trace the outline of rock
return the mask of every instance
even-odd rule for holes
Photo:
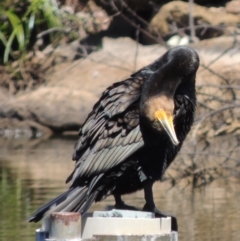
[[[208,8],[204,7],[194,4],[193,10],[193,14],[196,31],[196,36],[200,39],[206,39],[210,38],[217,37],[224,34],[229,35],[234,28],[236,29],[240,21],[240,17],[233,14],[227,13],[225,12],[224,8]],[[166,4],[162,6],[158,13],[154,16],[150,23],[149,27],[149,31],[153,34],[157,36],[159,34],[166,36],[180,32],[189,33],[189,3],[184,2],[180,1],[174,1]],[[145,41],[147,41],[147,36]]]
[[[3,102],[7,100],[12,97],[10,93],[5,89],[0,87],[0,102]]]
[[[56,86],[73,89],[82,89],[99,97],[102,92],[110,85],[115,82],[122,80],[130,75],[136,70],[150,63],[161,55],[166,51],[165,48],[154,45],[155,46],[143,46],[139,44],[137,49],[137,43],[129,38],[121,38],[115,39],[107,38],[103,38],[103,49],[100,50],[91,54],[85,59],[78,60],[70,64],[68,63],[63,63],[55,66],[46,74],[47,82],[47,86],[51,87]]]
[[[135,11],[144,11],[152,9],[152,5],[150,0],[140,0],[142,1],[136,0],[127,0],[123,2],[124,1],[119,0],[115,0],[114,3],[115,5],[120,11],[123,10],[124,6],[123,3],[126,3],[128,7]],[[113,6],[109,3],[111,2],[108,3],[101,0],[94,0],[95,3],[99,6],[106,10],[109,15],[116,13]]]
[[[79,46],[79,40],[76,40],[72,42],[67,44],[62,44],[54,48],[52,45],[47,46],[41,53],[43,55],[41,59],[38,55],[36,60],[34,61],[41,65],[41,70],[44,70],[48,68],[52,65],[58,64],[64,62],[70,62],[78,58],[83,55],[81,50]]]
[[[218,1],[214,0],[194,0],[194,2],[200,5],[204,5],[208,6],[211,5],[209,6],[214,5],[221,6],[230,0],[222,0]],[[185,0],[186,3],[188,0]]]
[[[19,120],[15,118],[0,118],[0,137],[11,138],[15,139],[24,138],[28,139],[33,138],[39,138],[44,139],[49,137],[53,134],[52,133],[51,129],[36,122],[29,120]]]
[[[196,44],[190,45],[200,54],[201,65],[197,75],[197,94],[198,102],[196,118],[195,119],[196,123],[193,129],[192,133],[194,137],[199,136],[204,136],[205,138],[214,137],[214,136],[232,133],[239,134],[240,116],[239,105],[237,100],[240,95],[239,82],[239,55],[240,51],[238,42],[240,38],[222,36],[214,39],[202,41]]]
[[[168,0],[140,0],[142,1],[136,0],[123,0],[125,1],[119,0],[114,0],[115,5],[118,7],[119,11],[123,11],[124,9],[125,4],[122,3],[126,3],[128,7],[137,12],[141,14],[141,12],[148,12],[149,15],[153,10],[153,8],[157,8],[168,2],[171,2]],[[95,0],[93,1],[102,8],[106,10],[109,15],[111,15],[116,12],[114,11],[112,6],[109,1]],[[224,4],[230,0],[223,0],[219,1],[213,0],[194,0],[195,3],[202,5],[216,5],[220,6]],[[186,3],[189,0],[185,0]]]
[[[42,87],[36,90],[29,93],[24,94],[8,101],[1,107],[0,115],[5,117],[12,118],[16,118],[20,120],[31,120],[39,123],[44,126],[48,127],[55,131],[74,130],[79,129],[81,123],[83,122],[92,106],[92,105],[97,99],[92,94],[80,89],[78,90],[66,88],[56,86],[51,88],[49,87]]]
[[[183,45],[188,45],[190,42],[190,37],[186,35],[185,36],[175,35],[173,36],[167,41],[167,45],[170,47],[173,47]]]
[[[115,39],[103,38],[103,48],[97,52],[93,52],[84,59],[80,59],[72,62],[61,63],[54,66],[45,73],[47,81],[45,85],[36,90],[27,92],[10,98],[5,98],[0,103],[0,116],[4,118],[14,118],[20,120],[30,120],[38,123],[56,132],[60,132],[72,130],[77,130],[84,121],[94,104],[98,99],[103,91],[114,82],[123,80],[136,70],[149,64],[163,54],[167,50],[163,47],[158,45],[145,46],[138,44],[130,38],[121,38]],[[240,90],[229,87],[238,83],[239,63],[239,49],[236,44],[240,39],[236,38],[223,36],[223,37],[203,41],[190,45],[196,49],[200,56],[201,62],[201,66],[197,74],[198,104],[196,120],[200,120],[203,116],[205,121],[212,120],[206,125],[199,124],[196,132],[205,135],[212,129],[215,135],[220,125],[224,131],[231,126],[229,118],[234,115],[236,119],[240,119],[240,113],[233,109],[218,113],[222,116],[217,115],[213,115],[214,121],[210,118],[204,118],[208,113],[222,108],[225,103],[231,103],[235,100],[236,96],[240,96]]]
[[[239,14],[240,12],[240,0],[235,0],[228,2],[226,5],[226,10],[228,13]]]
[[[114,82],[122,80],[127,77],[137,69],[150,63],[165,52],[164,47],[154,46],[146,46],[138,45],[138,49],[136,42],[129,38],[121,38],[117,39],[103,38],[103,49],[93,53],[84,59],[80,59],[70,63],[69,62],[57,64],[48,70],[45,74],[47,79],[45,85],[36,90],[19,95],[4,102],[0,102],[0,117],[16,118],[20,120],[31,120],[48,127],[57,132],[69,130],[78,130],[80,126],[86,118],[92,107],[106,88]]]
[[[240,37],[236,37],[222,36],[217,38],[204,40],[196,43],[191,43],[193,44],[189,45],[198,51],[201,51],[201,53],[205,53],[205,55],[208,55],[208,58],[213,59],[218,53],[218,55],[223,54],[222,58],[219,59],[219,63],[225,60],[229,61],[229,58],[232,59],[230,63],[234,60],[234,64],[237,60],[237,56],[236,56],[239,50],[239,46],[238,42]],[[235,50],[235,55],[234,53]]]

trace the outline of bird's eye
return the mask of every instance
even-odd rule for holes
[[[154,120],[152,126],[153,124],[153,127],[158,129],[161,128],[161,125],[159,121],[158,120]]]

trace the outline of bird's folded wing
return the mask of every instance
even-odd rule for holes
[[[116,136],[110,140],[111,139],[101,139],[97,141],[95,145],[99,147],[89,150],[89,154],[85,157],[83,161],[77,163],[75,171],[73,176],[73,180],[83,177],[86,177],[106,172],[123,161],[143,146],[143,142],[141,133],[138,126],[132,130],[124,137],[121,132]]]
[[[74,171],[67,180],[68,181],[72,180],[74,182],[81,179],[105,172],[122,162],[128,157],[143,146],[143,142],[139,124],[139,101],[142,84],[144,80],[140,75],[139,77],[130,78],[122,82],[116,83],[105,91],[99,101],[95,105],[92,111],[83,125],[79,133],[80,137],[76,144],[73,156],[73,160],[76,160],[76,166]]]

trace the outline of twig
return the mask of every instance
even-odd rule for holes
[[[197,101],[197,103],[205,108],[210,110],[213,111],[214,109],[208,106],[204,103],[199,101]]]
[[[42,38],[44,36],[53,32],[59,32],[70,33],[71,31],[71,29],[67,28],[68,29],[64,28],[58,27],[54,27],[50,29],[48,29],[42,32],[37,35],[37,39]]]
[[[152,31],[154,30],[149,24],[149,22],[148,22],[142,18],[134,11],[128,6],[124,0],[121,0],[122,5],[123,5],[128,12],[129,12],[137,19],[141,22]],[[161,40],[161,43],[165,43],[165,42],[162,37],[161,34],[158,34],[158,36]],[[152,34],[151,36],[153,36]]]
[[[196,42],[194,41],[196,37],[195,33],[194,22],[193,12],[194,4],[194,0],[189,0],[189,18],[190,34],[190,41],[192,42]]]
[[[210,94],[203,92],[198,91],[197,94],[199,95],[206,96],[211,98],[211,100],[216,100],[220,102],[227,103],[228,102],[232,103],[232,100],[221,99],[220,97],[212,95],[213,94]]]
[[[137,67],[137,61],[138,53],[139,39],[139,29],[140,28],[136,29],[136,48],[134,60],[134,73],[137,69],[136,70]]]
[[[194,25],[193,27],[195,30],[204,28],[205,29],[209,29],[207,28],[218,30],[222,30],[226,27],[215,26],[208,24],[202,24],[200,25]],[[184,32],[186,30],[191,30],[190,26],[185,26],[187,27],[178,28],[177,30],[173,31],[172,31],[166,35],[172,35],[180,32]]]
[[[223,56],[229,51],[234,48],[237,42],[236,36],[234,39],[233,46],[230,47],[224,51],[218,56],[208,64],[208,68],[209,67]]]
[[[80,59],[80,61],[78,61],[70,66],[70,67],[65,70],[64,72],[66,72],[70,70],[75,67],[87,57],[88,55],[87,51],[86,46],[80,45],[79,46],[83,52],[83,58]]]
[[[210,67],[203,64],[200,65],[211,73],[215,75],[226,82],[228,86],[229,84],[230,86],[230,84],[227,78],[225,78],[211,69],[212,68],[208,68]],[[234,100],[236,100],[236,96],[234,91],[232,90],[234,89],[230,89],[231,92]]]
[[[211,87],[221,89],[233,89],[240,90],[240,85],[221,85],[207,84],[203,84],[201,85],[196,85],[196,88],[209,87]]]
[[[194,124],[199,124],[205,120],[206,119],[214,115],[224,111],[227,110],[232,109],[238,107],[240,107],[240,104],[231,104],[233,105],[228,105],[221,108],[217,110],[211,112],[202,117],[201,117],[196,120],[195,120]]]
[[[239,162],[239,159],[231,157],[230,156],[228,153],[226,154],[225,155],[226,151],[223,152],[213,153],[197,152],[194,154],[197,156],[207,156],[222,157],[226,158],[225,160],[221,161],[215,161],[215,163],[217,163],[219,165],[225,164],[227,160],[231,160],[234,161]],[[185,154],[190,155],[194,153],[190,152],[181,152],[181,154]],[[212,159],[212,161],[216,160],[217,159]],[[234,150],[230,152],[232,154]],[[176,169],[179,167],[174,168]],[[219,163],[220,162],[222,163]]]
[[[124,12],[120,11],[119,10],[115,4],[113,0],[111,0],[110,3],[110,4],[112,8],[116,13],[119,12],[123,19],[127,21],[131,25],[137,29],[138,27],[140,31],[153,40],[162,45],[168,49],[168,47],[161,37],[161,35],[159,35],[159,38],[154,37],[154,36],[147,31],[142,28],[132,21],[124,14],[122,13]]]

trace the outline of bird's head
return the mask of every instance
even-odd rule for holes
[[[189,90],[195,91],[195,78],[199,63],[199,59],[197,53],[189,47],[177,47],[170,50],[159,59],[149,66],[150,70],[153,65],[152,73],[146,81],[143,86],[140,104],[140,115],[145,117],[154,129],[161,132],[165,131],[174,145],[178,145],[179,141],[174,126],[174,112],[175,108],[174,103],[174,98],[176,93],[187,94]]]

